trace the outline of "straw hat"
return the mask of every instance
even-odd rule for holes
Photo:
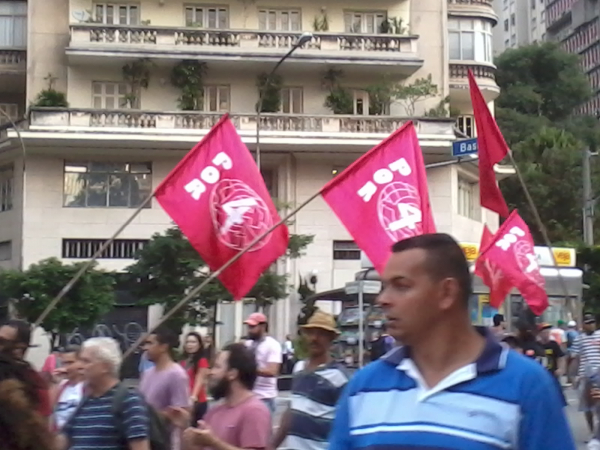
[[[333,316],[319,309],[318,308],[310,318],[306,324],[300,327],[302,329],[319,329],[323,330],[339,335],[340,333],[337,329],[335,320]]]

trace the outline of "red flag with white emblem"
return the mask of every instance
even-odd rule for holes
[[[217,270],[280,220],[279,216],[252,156],[241,140],[229,118],[225,115],[210,131],[184,158],[157,188],[155,195],[157,200],[178,226],[211,270]],[[264,271],[286,252],[289,238],[287,227],[283,224],[261,240],[220,275],[219,279],[235,299],[241,299],[250,291]]]
[[[376,268],[381,273],[391,253],[391,247],[395,242],[418,235],[436,232],[429,200],[425,168],[422,153],[414,126],[410,121],[364,155],[326,185],[320,193]]]
[[[498,309],[504,301],[506,297],[510,292],[513,286],[509,280],[504,275],[496,263],[487,259],[478,258],[475,267],[475,274],[479,276],[490,289],[490,305],[495,308]],[[486,226],[484,226],[480,247],[481,252],[490,245],[495,238]]]
[[[541,273],[534,250],[533,239],[528,227],[515,209],[485,248],[481,249],[477,264],[483,264],[487,263],[494,264],[510,284],[518,289],[534,314],[541,315],[548,306],[548,299],[545,289],[545,281]]]

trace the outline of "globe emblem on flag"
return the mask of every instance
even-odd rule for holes
[[[272,215],[265,201],[250,187],[245,183],[239,180],[229,179],[222,179],[216,184],[211,193],[210,202],[210,209],[214,228],[221,243],[228,247],[238,251],[246,248],[254,239],[263,234],[272,227]],[[271,238],[271,233],[255,245],[250,251],[256,251],[265,246]]]
[[[544,287],[544,280],[540,272],[537,257],[531,244],[527,241],[519,240],[513,246],[516,261],[520,269],[531,282],[541,287]]]
[[[420,209],[420,195],[417,189],[412,185],[398,181],[387,184],[380,193],[377,205],[378,211],[378,215],[380,223],[392,241],[396,242],[413,236],[422,234],[422,213]]]

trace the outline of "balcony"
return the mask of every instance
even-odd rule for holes
[[[29,127],[23,134],[31,139],[37,133],[43,144],[48,145],[48,139],[55,138],[73,140],[88,139],[96,141],[111,141],[113,149],[116,141],[121,146],[127,141],[139,141],[141,147],[147,149],[150,141],[153,149],[164,143],[165,148],[174,148],[178,142],[185,148],[189,148],[189,143],[197,142],[220,118],[222,114],[198,112],[176,112],[129,110],[112,110],[60,108],[32,108],[30,112]],[[261,142],[268,151],[269,144],[279,150],[312,151],[319,150],[318,146],[324,145],[323,151],[332,151],[337,145],[347,150],[348,146],[373,146],[408,121],[413,119],[419,136],[434,147],[442,147],[444,153],[448,153],[448,144],[455,139],[453,129],[454,119],[424,118],[411,119],[406,117],[376,116],[317,115],[306,114],[291,115],[274,113],[261,115]],[[229,116],[245,142],[251,144],[255,142],[257,119],[255,113],[240,114],[234,113]]]
[[[495,80],[495,74],[496,68],[492,64],[468,62],[456,62],[450,62],[450,95],[451,99],[457,102],[470,102],[469,86],[468,81],[468,70],[472,71],[484,97],[487,102],[490,102],[499,96],[500,90]]]
[[[488,18],[492,20],[496,23],[498,18],[493,8],[493,0],[448,0],[448,12],[451,14],[458,14],[456,15],[466,14],[471,16],[475,15]]]
[[[205,29],[178,27],[133,26],[86,24],[71,25],[71,38],[67,53],[72,61],[98,63],[97,57],[105,61],[109,58],[148,58],[167,60],[196,59],[200,56],[204,61],[275,62],[298,41],[301,32],[279,32],[244,30]],[[417,46],[418,36],[383,34],[374,35],[335,33],[314,33],[312,40],[294,54],[290,61],[297,64],[326,63],[383,67],[386,71],[399,69],[408,75],[417,70],[424,62],[418,57]]]
[[[24,74],[26,71],[26,49],[0,48],[0,75],[9,74]]]

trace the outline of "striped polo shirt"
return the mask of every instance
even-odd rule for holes
[[[116,387],[99,397],[89,397],[85,399],[80,408],[62,430],[70,442],[69,450],[121,450],[123,446],[123,440],[143,439],[148,437],[148,418],[145,405],[139,394],[131,391],[124,400],[122,416],[123,420],[122,429],[125,436],[120,436],[117,426],[116,419],[113,414],[113,400]]]
[[[328,448],[327,442],[335,412],[335,406],[348,380],[344,367],[335,362],[322,365],[314,370],[305,370],[306,365],[305,361],[300,361],[294,369],[294,374],[292,386],[292,397],[290,410],[291,416],[290,427],[286,443],[287,448],[295,450],[324,450]]]
[[[600,369],[600,331],[596,331],[591,334],[581,333],[576,339],[571,349],[574,354],[579,356],[579,364],[578,375],[583,376],[587,373]]]
[[[410,358],[410,348],[398,347],[360,371],[351,379],[338,404],[330,440],[330,450],[418,450],[494,450],[498,449],[527,450],[575,450],[571,432],[564,414],[561,399],[555,384],[548,372],[539,364],[503,346],[487,330],[479,329],[486,339],[484,349],[478,360],[452,373],[433,388],[427,388],[416,366]]]

